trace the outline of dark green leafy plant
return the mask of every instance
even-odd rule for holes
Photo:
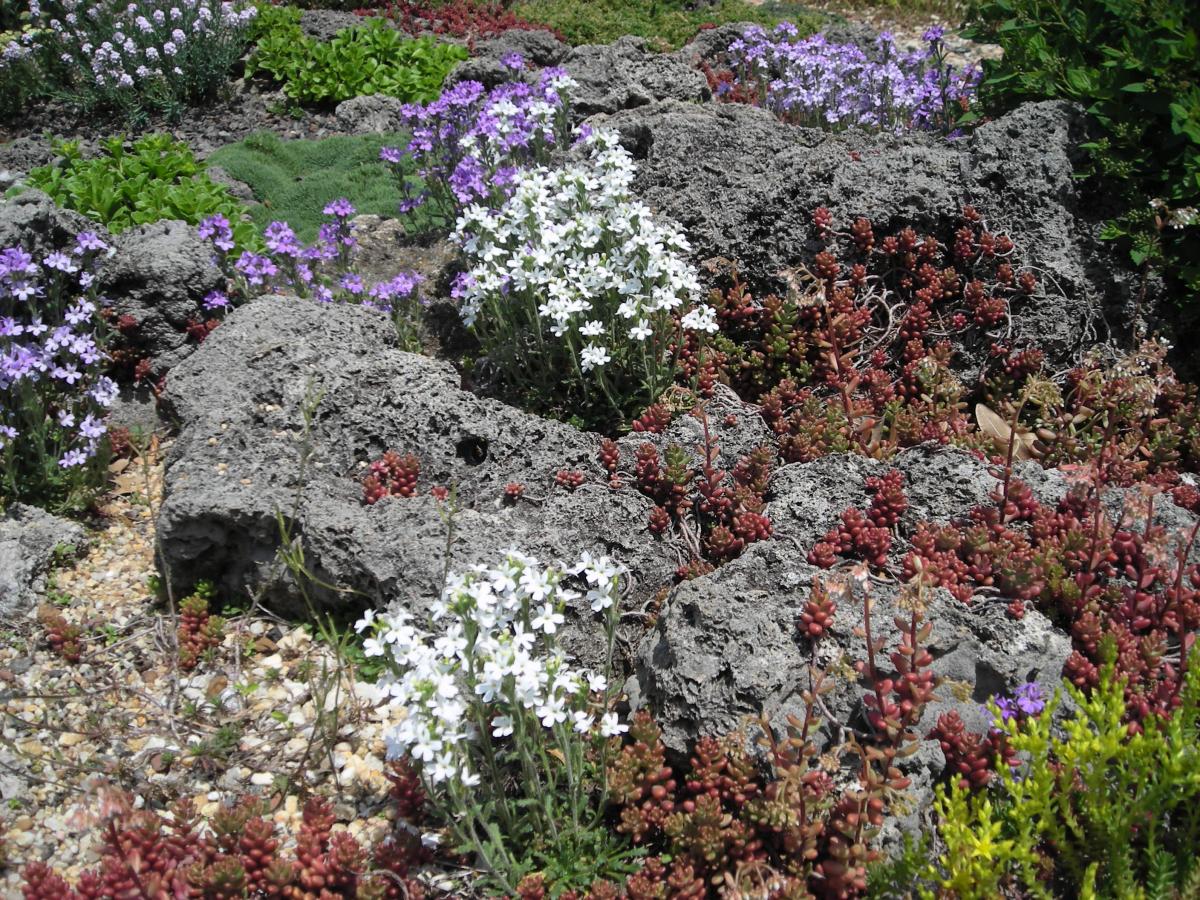
[[[29,184],[47,193],[59,205],[80,212],[115,233],[143,224],[166,219],[179,219],[193,225],[218,212],[233,222],[235,243],[240,247],[256,246],[260,241],[252,223],[245,218],[245,207],[205,174],[203,164],[196,159],[186,143],[173,141],[168,134],[147,135],[130,144],[120,135],[101,141],[101,155],[85,159],[76,142],[59,142],[54,149],[62,161],[30,171]]]
[[[304,36],[298,25],[290,24],[282,19],[259,42],[247,66],[247,74],[263,71],[282,84],[288,97],[300,103],[336,103],[360,95],[383,94],[411,102],[427,103],[437,98],[446,75],[456,63],[467,58],[467,50],[457,45],[438,43],[426,38],[412,39],[392,28],[383,19],[369,19],[362,25],[342,30],[330,42],[320,42]]]
[[[1183,283],[1190,303],[1200,299],[1200,218],[1193,207],[1200,206],[1200,6],[1190,0],[1080,0],[1067,4],[1052,0],[978,0],[972,8],[970,37],[999,43],[1004,49],[1003,59],[985,61],[980,95],[989,113],[999,113],[1027,100],[1064,98],[1084,104],[1099,127],[1099,138],[1084,146],[1090,157],[1081,172],[1116,188],[1117,203],[1103,236],[1126,245],[1135,264],[1155,264]]]
[[[689,4],[681,0],[595,0],[584,3],[573,0],[520,0],[511,9],[521,19],[546,25],[561,32],[571,44],[608,43],[624,35],[644,36],[657,49],[672,50],[682,46],[703,28],[730,22],[753,22],[772,26],[783,20],[793,21],[804,32],[815,32],[821,24],[821,19],[803,6],[793,3],[773,3],[769,9],[739,0],[722,0],[709,4]]]

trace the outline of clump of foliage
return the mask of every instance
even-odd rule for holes
[[[702,406],[693,411],[703,425],[704,442],[699,448],[702,463],[694,467],[685,449],[675,444],[668,445],[661,456],[656,445],[648,441],[637,448],[633,482],[638,491],[656,503],[649,513],[649,530],[656,535],[677,534],[687,551],[690,561],[678,568],[678,579],[697,577],[740,555],[748,544],[771,538],[773,527],[764,513],[766,491],[774,466],[774,449],[763,445],[740,459],[730,473],[718,467],[719,449]],[[603,440],[598,459],[609,474],[611,487],[621,487],[619,446],[610,439]]]
[[[629,899],[664,895],[640,888],[646,882],[670,885],[669,897],[703,898],[720,886],[735,888],[738,896],[859,897],[867,887],[867,867],[881,856],[871,845],[894,798],[910,785],[895,764],[920,740],[914,731],[939,682],[928,669],[933,657],[922,645],[929,633],[920,585],[906,586],[894,624],[901,638],[887,665],[880,656],[883,644],[867,579],[857,589],[850,584],[815,582],[799,623],[801,639],[812,646],[813,659],[799,692],[806,708],[803,717],[790,717],[782,730],[764,719],[759,729],[766,768],[747,749],[747,734],[738,732],[723,739],[701,738],[693,749],[688,767],[680,772],[668,765],[658,729],[644,712],[632,719],[629,741],[613,759],[609,771],[609,790],[619,811],[618,831],[655,855],[627,885]],[[840,602],[852,601],[860,593],[865,654],[861,666],[867,729],[850,729],[843,743],[823,751],[818,733],[822,700],[837,674],[816,666],[820,644]],[[855,777],[849,785],[840,776],[849,772]]]
[[[199,582],[192,594],[180,601],[179,610],[179,623],[177,635],[180,668],[186,671],[194,670],[204,656],[219,647],[223,640],[225,620],[210,613],[210,603],[216,597],[215,587],[209,582]]]
[[[454,290],[464,322],[480,340],[498,388],[541,410],[575,413],[591,423],[617,423],[660,395],[675,376],[677,348],[685,331],[716,329],[711,308],[691,303],[698,287],[697,274],[686,259],[688,243],[676,226],[658,223],[631,192],[633,162],[612,132],[596,130],[586,136],[587,161],[558,170],[539,168],[515,174],[512,196],[498,211],[476,203],[463,212],[452,240],[465,251],[468,269],[458,277]]]
[[[1105,493],[1118,482],[1123,462],[1112,437],[1091,462],[1074,466],[1074,485],[1056,505],[1042,504],[1022,481],[1012,476],[1012,455],[996,470],[997,480],[989,505],[977,506],[960,519],[947,524],[920,522],[906,534],[911,547],[898,570],[905,580],[919,579],[968,603],[984,588],[1009,601],[1009,614],[1020,619],[1030,602],[1066,628],[1075,647],[1062,672],[1077,688],[1092,690],[1102,685],[1102,665],[1111,660],[1126,686],[1125,704],[1135,727],[1154,716],[1168,717],[1179,704],[1188,651],[1200,622],[1200,566],[1193,562],[1200,523],[1175,535],[1153,522],[1156,495],[1150,487],[1144,495],[1131,492],[1120,515],[1113,519],[1104,506]],[[843,515],[843,523],[812,550],[808,559],[817,566],[832,567],[838,554],[856,553],[874,566],[890,569],[891,532],[906,504],[898,480],[874,479],[875,500],[867,517],[853,509]],[[1111,408],[1141,396],[1139,386],[1112,380],[1104,389]],[[962,731],[955,723],[938,721],[939,734],[948,758],[971,756],[949,737]],[[1187,503],[1195,502],[1187,489],[1178,495]]]
[[[102,140],[99,155],[85,159],[76,141],[62,141],[54,146],[60,161],[30,171],[28,184],[48,194],[59,205],[81,213],[114,233],[163,219],[178,219],[194,225],[209,215],[222,214],[232,223],[235,243],[240,247],[254,247],[258,241],[254,225],[245,219],[246,208],[228,193],[228,189],[211,181],[187,144],[164,134],[151,134],[129,143],[120,135]]]
[[[492,38],[511,30],[554,31],[549,26],[525,20],[509,8],[508,4],[499,0],[406,0],[392,0],[379,12],[368,9],[357,10],[361,14],[382,14],[391,19],[399,29],[415,36],[429,33],[467,39],[470,45],[476,40]]]
[[[492,209],[500,207],[513,191],[516,173],[523,168],[549,163],[551,151],[566,145],[570,139],[569,93],[576,83],[560,68],[544,68],[533,83],[522,81],[501,84],[489,90],[477,81],[460,81],[429,105],[408,105],[400,115],[413,134],[406,148],[384,147],[379,158],[391,168],[404,198],[400,208],[405,214],[424,207],[452,222],[465,207],[477,202]],[[515,76],[527,67],[519,53],[505,56],[505,64]]]
[[[1163,359],[1164,347],[1148,342],[1118,365],[1092,355],[1054,384],[1044,374],[1044,354],[1034,346],[1020,346],[1007,331],[1012,308],[1042,294],[1034,273],[1020,269],[1012,239],[991,230],[980,211],[966,207],[956,229],[942,239],[907,228],[881,237],[866,217],[858,217],[846,231],[836,230],[827,209],[814,212],[817,235],[826,245],[810,264],[785,273],[787,291],[756,295],[733,274],[729,288],[711,294],[720,330],[702,343],[690,341],[681,358],[703,394],[719,382],[729,383],[744,400],[757,403],[776,436],[784,462],[809,462],[829,453],[850,451],[885,459],[898,449],[931,440],[1004,456],[1011,447],[1017,460],[1036,459],[1053,466],[1085,463],[1112,440],[1119,450],[1108,463],[1118,484],[1150,481],[1166,489],[1178,485],[1180,474],[1200,466],[1200,412],[1193,388],[1179,380]],[[1105,402],[1106,381],[1145,397],[1145,402]],[[984,360],[975,381],[966,381],[955,361],[968,352]]]
[[[188,897],[225,898],[333,897],[363,900],[422,899],[426,892],[413,871],[430,858],[419,835],[400,826],[374,847],[365,847],[346,830],[333,831],[335,821],[330,802],[313,796],[304,804],[302,823],[294,835],[283,834],[273,821],[265,801],[245,796],[204,820],[185,799],[173,805],[170,816],[147,810],[134,810],[131,796],[104,788],[97,823],[103,835],[100,865],[83,873],[74,886],[43,862],[31,862],[22,869],[24,900],[122,900],[126,898]],[[403,783],[405,773],[397,773],[397,783]]]
[[[770,32],[752,26],[726,49],[722,66],[715,68],[706,62],[702,68],[717,98],[763,106],[789,123],[831,130],[855,128],[898,133],[910,130],[934,130],[949,133],[968,108],[980,73],[972,67],[956,70],[946,64],[942,28],[932,27],[923,34],[928,45],[922,50],[902,54],[887,31],[876,38],[874,54],[853,43],[830,43],[822,33],[801,40],[794,25],[784,22]]]
[[[945,891],[965,900],[1003,896],[1015,890],[1032,897],[1070,896],[1107,898],[1191,896],[1200,888],[1200,870],[1195,853],[1200,833],[1200,667],[1189,667],[1179,694],[1179,704],[1170,717],[1151,716],[1136,730],[1126,724],[1137,713],[1125,704],[1129,685],[1110,662],[1089,696],[1068,685],[1074,705],[1063,723],[1055,724],[1056,699],[1041,715],[1016,717],[994,707],[995,725],[1022,760],[1016,767],[1005,767],[987,790],[976,794],[957,783],[939,792],[939,833],[945,849],[925,875]]]
[[[104,374],[104,335],[99,318],[95,271],[107,246],[95,233],[82,232],[66,250],[55,250],[38,261],[17,246],[0,250],[0,507],[14,500],[46,505],[55,510],[83,508],[103,486],[106,470],[106,411],[116,397],[117,385]]]
[[[39,92],[53,94],[83,111],[112,110],[139,121],[149,112],[164,112],[176,118],[185,106],[212,98],[225,84],[232,68],[245,50],[247,27],[257,13],[254,4],[216,0],[176,3],[171,0],[136,0],[127,4],[96,0],[79,3],[68,0],[32,0],[28,30],[6,47],[0,60],[0,87],[26,88],[30,61],[35,66]]]
[[[383,94],[411,102],[427,103],[436,99],[446,76],[456,63],[467,58],[468,50],[458,45],[436,42],[427,38],[409,38],[380,19],[368,19],[364,24],[339,31],[328,43],[305,36],[297,23],[281,17],[267,34],[260,38],[247,64],[247,75],[262,71],[281,84],[287,96],[300,103],[333,104],[361,95]]]
[[[230,223],[222,215],[213,216],[202,221],[197,233],[213,246],[214,260],[226,278],[226,291],[212,291],[204,300],[205,309],[211,314],[205,335],[219,321],[217,317],[231,306],[256,294],[286,292],[322,303],[354,303],[390,316],[402,347],[412,350],[420,349],[421,301],[419,291],[422,275],[403,271],[386,280],[368,284],[355,269],[356,240],[351,219],[357,210],[343,197],[328,203],[323,210],[327,220],[318,231],[318,241],[304,247],[287,222],[273,221],[263,232],[264,254],[247,250],[237,253]]]
[[[378,682],[395,724],[387,736],[389,753],[414,766],[429,803],[452,833],[457,849],[472,856],[489,884],[511,896],[525,877],[536,871],[557,893],[629,870],[629,848],[603,822],[608,740],[627,729],[609,709],[611,662],[619,615],[620,573],[607,559],[584,555],[572,568],[543,567],[534,559],[511,551],[497,564],[450,576],[442,596],[429,608],[437,629],[430,634],[404,609],[365,617],[356,628],[371,631],[362,648],[368,657],[382,657],[386,667]],[[557,639],[568,601],[580,600],[603,617],[608,649],[602,673],[570,664]],[[570,589],[572,577],[586,593]]]
[[[1002,45],[1002,59],[985,61],[980,96],[988,112],[1000,113],[1024,101],[1063,97],[1085,105],[1100,129],[1100,138],[1085,145],[1089,160],[1082,173],[1098,177],[1107,192],[1118,201],[1104,235],[1127,246],[1135,263],[1159,266],[1183,283],[1190,306],[1200,301],[1200,153],[1200,9],[1191,0],[1081,0],[1065,6],[1052,0],[978,0],[970,9],[974,27],[967,35]]]
[[[39,607],[37,614],[38,620],[43,629],[46,641],[52,652],[70,664],[77,664],[82,660],[84,629],[78,625],[67,621],[60,611],[48,604]]]
[[[644,37],[659,50],[674,50],[686,43],[704,28],[732,22],[751,22],[770,26],[785,20],[793,21],[805,34],[816,31],[822,20],[800,4],[774,4],[768,8],[738,0],[717,0],[711,3],[688,3],[683,0],[592,0],[583,4],[569,0],[518,0],[511,9],[522,19],[551,26],[573,45],[609,43],[625,35]]]
[[[320,227],[326,220],[323,211],[330,197],[346,197],[360,213],[384,216],[394,215],[401,198],[391,175],[378,164],[380,149],[405,141],[408,136],[397,134],[374,134],[350,136],[333,136],[317,140],[285,140],[270,132],[251,134],[243,140],[220,148],[206,158],[207,165],[220,167],[232,177],[248,185],[258,203],[247,204],[251,219],[261,230],[277,219],[288,223],[302,242],[317,240]],[[411,165],[397,166],[407,181],[412,182]]]

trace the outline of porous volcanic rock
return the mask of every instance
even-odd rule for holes
[[[662,729],[664,742],[673,753],[683,753],[699,735],[733,732],[749,717],[765,716],[781,730],[790,715],[805,716],[801,692],[811,687],[811,665],[827,670],[830,691],[823,696],[821,739],[831,744],[841,741],[844,728],[867,730],[863,697],[867,688],[850,675],[848,665],[866,658],[864,640],[854,632],[862,626],[862,598],[840,600],[834,622],[814,657],[807,641],[798,637],[797,622],[817,578],[829,582],[830,574],[806,564],[803,552],[779,538],[751,546],[742,556],[708,576],[680,584],[671,593],[654,630],[642,639],[629,691],[635,705],[649,707]],[[1033,679],[1055,687],[1071,649],[1069,638],[1033,609],[1019,621],[1009,618],[1002,603],[961,604],[939,589],[925,597],[927,619],[933,630],[921,644],[935,657],[931,670],[946,679],[916,730],[925,735],[942,712],[956,711],[971,730],[985,730],[989,720],[981,705],[991,696]],[[946,763],[935,741],[923,740],[917,753],[899,763],[913,782],[909,789],[911,814],[898,823],[902,831],[919,828],[919,811],[929,809],[933,786]],[[897,606],[895,584],[873,584],[872,635],[887,641],[878,657],[881,671],[894,672],[888,657],[900,643],[893,617],[906,614]]]
[[[900,521],[902,533],[921,521],[947,521],[989,501],[988,494],[997,482],[983,463],[967,453],[930,444],[908,449],[886,463],[851,454],[835,454],[810,463],[782,467],[771,480],[767,511],[775,531],[771,541],[752,545],[740,558],[704,577],[674,587],[656,630],[641,642],[638,672],[639,695],[654,711],[669,747],[680,750],[701,728],[732,728],[747,714],[795,712],[798,698],[788,694],[807,672],[808,648],[796,635],[796,623],[815,578],[838,577],[807,564],[806,554],[850,505],[865,509],[870,501],[864,480],[894,468],[904,473],[909,508]],[[978,598],[968,607],[940,591],[929,595],[935,672],[971,686],[973,700],[958,710],[966,722],[982,723],[982,713],[974,707],[991,695],[1037,676],[1056,684],[1071,646],[1066,635],[1054,630],[1044,616],[1031,609],[1019,623],[1008,617],[1004,605]],[[861,603],[841,604],[831,642],[855,660],[862,656],[861,640],[851,633],[861,615]],[[1062,479],[1029,463],[1018,474],[1048,502],[1061,495],[1055,488]],[[843,723],[856,707],[862,689],[845,683],[826,702]],[[894,585],[878,584],[872,590],[882,603],[875,618],[881,634],[895,632],[888,604],[896,595]],[[899,537],[892,544],[897,563],[908,547]]]
[[[493,38],[476,42],[471,58],[458,63],[447,78],[447,84],[455,84],[469,80],[478,81],[489,89],[513,78],[513,72],[500,61],[509,53],[519,53],[526,64],[526,77],[536,77],[533,70],[543,67],[559,65],[571,49],[551,32],[540,29],[511,29]]]
[[[1028,103],[955,142],[930,134],[878,135],[857,131],[835,134],[783,124],[767,111],[739,104],[695,104],[667,100],[590,119],[591,124],[616,128],[638,163],[635,191],[657,211],[683,224],[699,258],[728,257],[738,260],[750,281],[777,285],[781,271],[811,261],[819,248],[811,222],[812,210],[825,205],[844,229],[860,214],[869,217],[880,235],[908,225],[949,237],[963,205],[971,202],[984,213],[991,228],[1007,231],[1016,243],[1019,264],[1033,268],[1042,283],[1036,298],[1013,306],[1013,333],[1018,338],[1035,338],[1054,364],[1063,363],[1104,329],[1103,313],[1126,307],[1129,281],[1112,275],[1112,255],[1104,256],[1094,235],[1099,213],[1073,177],[1073,161],[1086,124],[1082,110],[1065,102]]]
[[[39,508],[21,504],[13,504],[0,519],[0,621],[12,621],[20,612],[35,605],[45,586],[45,576],[60,548],[77,549],[84,545],[85,530],[77,523],[55,516]]]
[[[166,465],[165,494],[159,528],[166,570],[182,590],[199,578],[214,578],[227,596],[242,598],[259,590],[273,606],[295,614],[307,611],[296,586],[274,563],[280,540],[279,513],[302,545],[307,568],[326,586],[309,585],[309,594],[321,607],[346,612],[396,601],[424,604],[439,591],[447,561],[447,506],[427,496],[432,485],[452,487],[460,511],[454,515],[449,564],[454,569],[494,559],[510,546],[544,559],[574,559],[582,549],[617,557],[634,579],[630,604],[642,603],[667,581],[677,564],[674,553],[647,533],[648,501],[632,490],[610,491],[595,459],[599,437],[460,390],[458,376],[449,364],[394,349],[390,324],[384,317],[358,307],[326,307],[289,297],[263,297],[235,311],[169,378],[163,401],[181,428]],[[367,464],[388,449],[417,454],[422,465],[417,498],[392,498],[364,507],[360,479]],[[554,474],[561,468],[584,468],[590,481],[572,493],[554,485]],[[525,499],[510,507],[500,499],[508,482],[524,483]],[[312,396],[320,396],[306,434],[303,407]]]
[[[114,254],[101,271],[102,290],[118,315],[130,315],[140,323],[132,339],[141,352],[152,360],[155,371],[160,373],[175,366],[195,349],[185,330],[189,322],[205,319],[201,301],[209,292],[224,287],[224,278],[212,261],[212,249],[197,235],[196,228],[178,220],[163,220],[127,230],[111,238]]]
[[[109,238],[105,229],[78,213],[58,207],[49,196],[39,190],[29,189],[10,199],[0,200],[0,248],[21,246],[39,261],[42,257],[55,250],[71,246],[77,234],[86,230],[96,231],[106,242]]]
[[[579,84],[571,93],[572,114],[586,116],[644,107],[657,101],[674,101],[681,104],[699,103],[712,97],[706,79],[681,56],[655,53],[649,49],[644,39],[628,35],[610,44],[577,46],[560,63]]]

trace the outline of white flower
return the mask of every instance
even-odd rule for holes
[[[624,733],[628,731],[628,726],[624,724],[619,723],[616,713],[610,712],[605,714],[601,717],[600,724],[600,729],[603,737],[612,737]]]
[[[502,715],[494,718],[492,724],[492,735],[497,738],[506,737],[512,735],[514,731],[514,722],[512,718],[506,715]]]
[[[715,333],[718,329],[715,310],[711,307],[706,305],[698,305],[682,317],[681,324],[684,329],[694,331],[703,331],[709,333]]]
[[[576,732],[582,734],[588,733],[592,728],[594,724],[594,718],[583,711],[576,711],[572,714],[573,722],[573,727]]]
[[[554,606],[548,602],[543,604],[540,613],[530,621],[531,626],[535,629],[543,631],[547,634],[554,634],[557,630],[558,626],[563,624],[565,620],[564,616],[556,611]]]
[[[587,337],[595,337],[604,334],[604,326],[599,320],[593,320],[588,322],[580,328],[580,334]]]
[[[599,693],[604,691],[607,686],[607,680],[603,674],[595,673],[596,674],[588,673],[587,680],[589,691],[593,693]]]
[[[552,699],[537,707],[536,714],[541,721],[544,727],[549,728],[566,720],[567,714],[563,702],[558,699]]]
[[[611,357],[605,348],[595,345],[589,345],[582,350],[580,354],[580,367],[585,373],[595,367],[602,366],[611,361]]]

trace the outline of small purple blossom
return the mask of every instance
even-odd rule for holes
[[[1024,715],[1033,716],[1039,715],[1044,710],[1046,705],[1042,687],[1036,682],[1028,682],[1017,689],[1014,693],[1014,698],[1017,706]]]
[[[228,307],[229,303],[229,298],[224,292],[217,290],[209,292],[203,299],[203,306],[205,310],[212,311]]]
[[[519,71],[524,67],[525,63],[524,58],[521,53],[514,51],[503,54],[500,58],[500,63],[505,67],[514,71]]]
[[[355,214],[355,209],[348,199],[344,198],[339,198],[326,205],[323,211],[324,215],[331,215],[341,219],[349,218]]]

